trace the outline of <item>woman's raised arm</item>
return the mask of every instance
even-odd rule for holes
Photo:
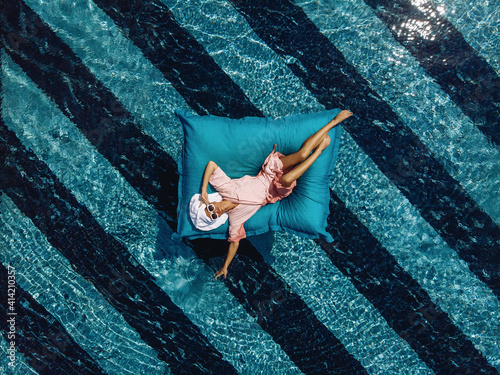
[[[207,189],[209,181],[210,178],[213,173],[218,167],[218,166],[215,162],[211,161],[209,161],[205,169],[201,191],[201,198],[202,202],[208,205],[209,204],[208,197]]]

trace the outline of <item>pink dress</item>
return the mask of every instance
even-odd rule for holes
[[[232,179],[228,177],[220,167],[215,170],[209,180],[210,184],[215,188],[224,199],[238,204],[238,206],[227,212],[229,220],[229,236],[228,241],[232,242],[236,242],[247,236],[244,227],[244,223],[253,215],[257,212],[259,208],[269,203],[273,203],[289,195],[297,184],[295,180],[290,187],[283,186],[279,181],[283,173],[283,164],[281,160],[285,155],[275,151],[276,147],[275,144],[273,150],[265,160],[259,173],[253,177],[248,175],[237,179]]]

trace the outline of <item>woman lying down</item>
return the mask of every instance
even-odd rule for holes
[[[314,134],[305,140],[298,151],[289,155],[284,155],[276,151],[276,144],[273,150],[265,160],[257,176],[246,176],[236,179],[230,179],[215,162],[209,161],[204,171],[201,194],[195,194],[190,200],[190,218],[197,229],[205,231],[213,230],[223,224],[229,219],[229,249],[224,265],[215,275],[216,279],[221,276],[227,277],[228,268],[236,253],[241,239],[247,237],[243,224],[264,205],[277,202],[291,194],[299,179],[318,157],[330,144],[329,131],[353,114],[349,111],[343,110],[336,117]],[[217,192],[209,195],[206,190],[209,182]]]

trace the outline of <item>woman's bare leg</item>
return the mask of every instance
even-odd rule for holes
[[[314,162],[324,149],[328,146],[330,142],[330,138],[328,133],[317,146],[312,154],[302,162],[297,165],[291,170],[283,175],[280,179],[281,184],[288,187],[296,180],[303,175],[306,171]]]
[[[314,149],[317,148],[320,143],[323,140],[330,130],[352,115],[351,111],[343,110],[333,119],[327,124],[315,133],[306,139],[299,150],[292,154],[286,156],[281,159],[283,163],[283,167],[285,172],[289,170],[298,164],[306,160]]]

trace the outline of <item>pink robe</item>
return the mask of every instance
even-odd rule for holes
[[[283,164],[281,160],[284,155],[275,151],[276,147],[275,144],[273,150],[265,160],[259,173],[253,177],[248,175],[237,179],[230,179],[220,167],[215,170],[209,180],[209,182],[219,193],[224,199],[238,204],[238,206],[227,212],[229,220],[229,236],[228,241],[233,242],[237,242],[246,237],[246,233],[244,227],[244,223],[253,215],[257,212],[259,208],[269,203],[273,203],[289,195],[297,184],[295,180],[290,187],[286,187],[281,184],[279,180],[283,174]]]

